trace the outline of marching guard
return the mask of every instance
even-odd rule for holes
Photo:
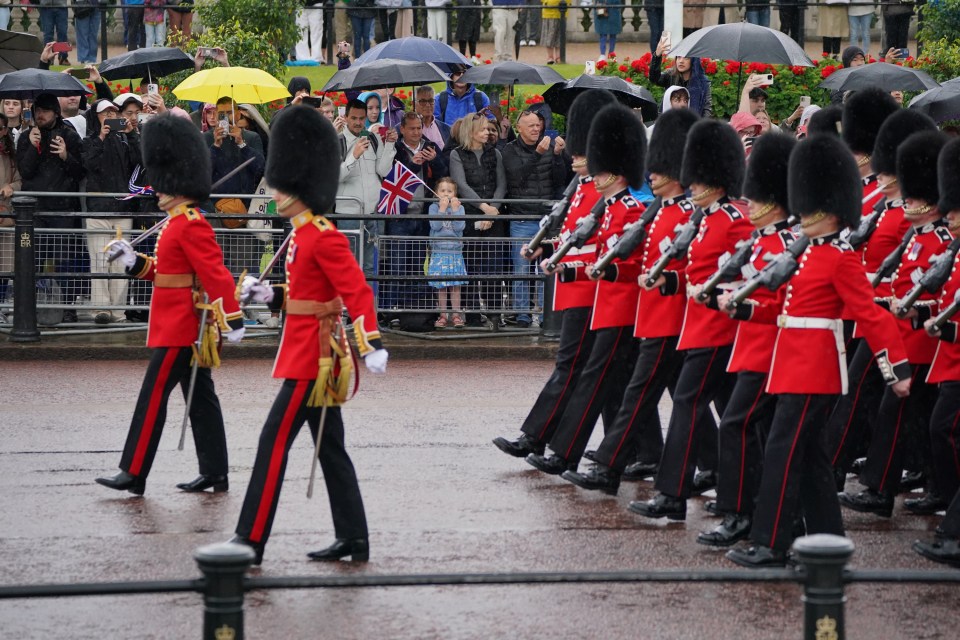
[[[147,342],[152,352],[121,458],[119,474],[97,478],[95,482],[113,489],[142,495],[160,442],[170,392],[179,384],[189,405],[189,415],[199,463],[199,478],[176,486],[185,491],[227,491],[228,462],[224,422],[209,367],[219,366],[218,345],[220,331],[229,342],[239,342],[244,332],[242,315],[235,297],[235,282],[223,263],[223,256],[211,226],[196,205],[208,199],[211,187],[209,152],[198,130],[190,121],[164,114],[144,125],[142,141],[144,163],[161,208],[169,218],[158,233],[154,256],[137,253],[127,240],[117,239],[107,247],[112,259],[119,259],[129,274],[154,283],[150,307]],[[192,362],[197,365],[192,397],[188,399]],[[202,333],[200,349],[193,347]]]
[[[297,105],[283,110],[273,121],[265,179],[275,191],[279,215],[291,221],[293,229],[286,255],[286,284],[271,286],[249,275],[243,282],[241,296],[286,312],[287,318],[272,377],[284,380],[262,430],[252,473],[233,542],[248,545],[255,551],[255,564],[260,564],[272,528],[290,448],[305,421],[317,446],[332,513],[336,540],[330,547],[307,554],[312,560],[338,560],[349,555],[353,561],[367,561],[369,554],[367,522],[355,470],[344,445],[344,428],[339,405],[345,401],[351,376],[355,374],[350,351],[341,323],[341,311],[349,310],[359,351],[371,373],[385,373],[388,356],[381,343],[373,296],[343,234],[322,215],[334,205],[339,167],[337,135],[332,125],[314,109]]]

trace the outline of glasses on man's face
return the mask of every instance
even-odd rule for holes
[[[433,105],[435,100],[431,99],[418,99],[417,102],[418,104],[427,105]]]

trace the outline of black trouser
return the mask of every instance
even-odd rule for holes
[[[930,365],[912,365],[912,383],[909,397],[897,398],[891,387],[887,387],[882,398],[864,469],[860,476],[861,483],[874,490],[894,497],[899,491],[904,464],[904,452],[907,447],[919,449],[922,460],[930,461],[929,427],[931,414],[937,399],[937,387],[924,382]]]
[[[630,367],[636,356],[637,340],[632,336],[633,326],[598,329],[595,333],[594,344],[582,373],[550,444],[550,449],[569,463],[578,463],[583,454],[597,420],[610,399],[620,397],[626,384]]]
[[[836,399],[834,395],[778,394],[776,398],[776,407],[769,437],[764,452],[762,478],[755,509],[750,538],[756,544],[784,551],[791,547],[793,526],[802,510],[808,534],[823,533],[843,535],[843,524],[831,466],[820,439],[821,430]]]
[[[179,384],[186,400],[191,372],[192,347],[166,347],[153,349],[137,402],[120,462],[120,468],[132,475],[145,478],[149,473],[155,457],[164,425],[168,400],[173,389]],[[227,451],[224,424],[210,369],[200,367],[197,371],[196,383],[190,408],[190,421],[199,463],[199,473],[203,475],[226,475],[228,471]]]
[[[595,460],[620,472],[628,465],[636,461],[657,463],[663,452],[663,438],[659,423],[658,403],[665,390],[675,386],[684,357],[683,353],[676,350],[678,337],[645,339],[640,342],[638,357],[615,419],[597,450]]]
[[[835,56],[839,55],[840,53],[841,42],[842,38],[838,37],[822,37],[823,47],[823,51]]]
[[[827,451],[833,467],[848,472],[854,460],[866,450],[871,426],[875,424],[878,409],[885,385],[876,363],[874,355],[865,340],[860,340],[848,368],[849,393],[839,397],[830,416],[824,437]]]
[[[956,539],[960,538],[960,492],[957,492],[953,497],[950,505],[947,510],[944,518],[939,527],[946,536],[952,538]]]
[[[392,40],[396,38],[395,31],[399,13],[395,10],[389,11],[385,9],[381,9],[379,12],[379,20],[383,35],[383,41]]]
[[[884,16],[884,32],[886,42],[884,46],[884,51],[894,48],[906,48],[908,45],[908,36],[910,21],[913,13],[905,13],[896,15],[888,15]]]
[[[780,2],[778,3],[780,22],[780,31],[799,43],[802,41],[801,31],[802,27],[800,23],[800,11],[797,5],[791,1],[791,3]]]
[[[562,311],[560,337],[555,368],[539,395],[521,428],[522,432],[542,443],[550,441],[571,398],[592,350],[596,334],[589,329],[592,312],[592,307],[574,307]]]
[[[752,514],[756,495],[760,485],[763,456],[763,443],[769,430],[776,404],[776,397],[764,392],[767,380],[766,373],[743,371],[737,373],[736,383],[719,425],[719,460],[717,498],[717,508],[725,513]]]
[[[283,482],[289,451],[304,422],[308,423],[315,444],[320,426],[319,422],[322,408],[305,406],[316,381],[286,379],[282,384],[262,430],[252,473],[236,530],[237,534],[255,542],[265,544],[269,538]],[[354,467],[345,449],[343,424],[340,407],[328,407],[323,428],[319,459],[330,503],[336,539],[365,538],[368,534],[364,508]]]
[[[681,498],[689,498],[695,470],[699,461],[702,470],[716,470],[718,465],[718,445],[716,423],[707,417],[710,413],[710,403],[715,402],[719,414],[723,415],[735,377],[725,372],[732,348],[730,344],[724,346],[686,350],[684,360],[673,397],[673,407],[664,448],[655,484],[656,490],[666,495]]]
[[[938,496],[949,500],[960,488],[960,380],[940,383],[938,398],[933,410],[930,422],[930,437],[934,483]]]

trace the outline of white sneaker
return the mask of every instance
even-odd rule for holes
[[[528,43],[529,46],[537,46],[537,42],[534,40],[530,40]]]
[[[521,40],[519,44],[521,46],[528,46],[528,41],[526,40]]]

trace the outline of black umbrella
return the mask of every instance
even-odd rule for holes
[[[57,97],[76,96],[92,93],[87,87],[68,74],[32,68],[0,75],[0,99],[33,99],[41,93],[49,93]]]
[[[0,30],[0,73],[6,73],[23,69],[35,68],[39,65],[40,54],[43,49],[43,45],[39,38],[29,34],[10,31]]]
[[[542,65],[535,65],[513,61],[506,61],[490,64],[477,65],[465,71],[458,82],[474,84],[505,85],[550,85],[565,81],[564,77],[550,67]]]
[[[801,47],[792,39],[779,31],[749,23],[730,23],[702,28],[689,35],[669,51],[669,57],[703,57],[744,62],[756,62],[797,66],[815,66]]]
[[[194,59],[178,48],[166,47],[150,47],[128,52],[111,58],[102,62],[98,69],[101,76],[108,80],[146,78],[152,81],[153,77],[161,77],[189,69],[194,69]]]
[[[357,62],[349,68],[338,71],[324,86],[322,91],[337,91],[371,89],[429,84],[437,82],[448,82],[449,78],[434,64],[421,61],[414,61],[391,59],[381,59],[361,64]]]
[[[649,122],[656,119],[658,111],[657,102],[646,88],[630,83],[616,76],[592,75],[584,74],[567,81],[554,84],[543,94],[544,102],[556,113],[565,114],[576,97],[582,92],[588,89],[605,89],[611,91],[620,103],[632,108],[640,108],[644,121]]]
[[[401,60],[423,63],[432,63],[444,72],[449,73],[456,69],[466,68],[472,66],[469,60],[450,46],[437,40],[413,36],[386,41],[375,46],[356,59],[354,65],[363,65],[373,61],[386,59]]]
[[[923,112],[938,122],[960,118],[960,77],[945,82],[939,87],[931,89],[913,98],[909,104],[909,108]]]
[[[885,91],[923,91],[941,86],[931,76],[920,70],[889,63],[878,62],[859,66],[842,69],[833,73],[819,85],[820,88],[844,91],[857,90],[869,88],[878,88]]]

